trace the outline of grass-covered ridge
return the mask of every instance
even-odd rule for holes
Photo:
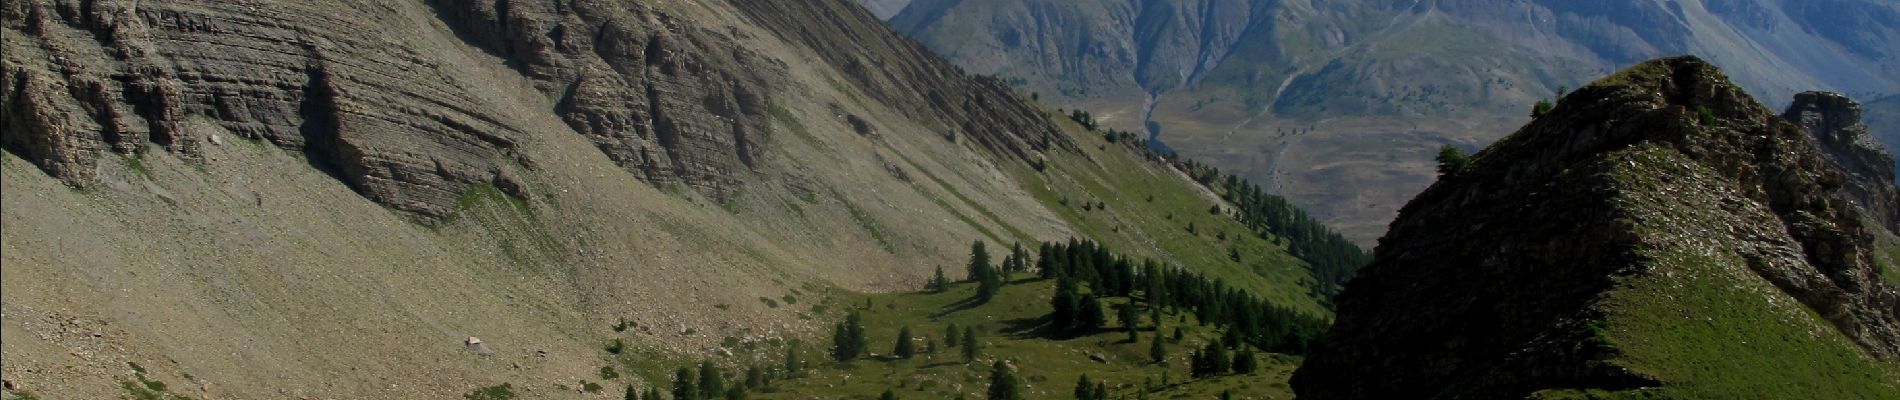
[[[1900,366],[1875,361],[1818,315],[1746,267],[1753,261],[1739,250],[1747,248],[1726,235],[1694,235],[1752,219],[1773,219],[1767,210],[1724,210],[1718,204],[1723,194],[1684,195],[1666,186],[1704,184],[1716,173],[1669,149],[1646,146],[1621,152],[1615,159],[1630,166],[1611,172],[1621,194],[1616,201],[1637,217],[1632,220],[1646,245],[1637,252],[1648,261],[1644,272],[1622,278],[1599,306],[1606,314],[1600,337],[1620,354],[1608,362],[1663,383],[1660,387],[1619,393],[1594,393],[1608,398],[1808,398],[1871,399],[1900,397]],[[1665,200],[1658,193],[1676,193]]]

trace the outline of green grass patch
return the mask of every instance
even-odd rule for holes
[[[786,109],[778,105],[774,104],[768,107],[768,114],[775,122],[784,127],[794,135],[810,144],[815,145],[820,143],[816,137],[812,135],[807,127]]]
[[[1597,398],[1777,398],[1886,399],[1900,398],[1900,366],[1878,363],[1839,333],[1833,325],[1747,268],[1749,261],[1727,244],[1709,242],[1741,239],[1699,237],[1692,232],[1715,232],[1734,223],[1735,216],[1712,204],[1720,199],[1683,196],[1689,203],[1627,195],[1617,200],[1643,219],[1628,219],[1651,246],[1637,250],[1650,270],[1621,278],[1599,307],[1607,314],[1599,334],[1603,341],[1621,353],[1608,362],[1663,382],[1660,388],[1604,394]],[[1663,176],[1692,181],[1717,174],[1671,150],[1647,147],[1630,150],[1630,167],[1616,169],[1615,182],[1627,193],[1654,193]],[[1591,396],[1591,392],[1551,393],[1551,396]]]
[[[509,195],[490,183],[483,182],[470,185],[458,196],[456,212],[429,227],[438,230],[459,220],[465,220],[480,228],[486,236],[494,241],[504,257],[513,265],[528,267],[538,265],[545,261],[557,259],[560,255],[558,243],[543,230],[537,212],[527,201]]]
[[[128,155],[122,155],[121,158],[124,162],[126,167],[149,179],[154,177],[152,171],[142,162],[142,154],[137,153]]]
[[[474,390],[463,395],[464,400],[510,400],[515,398],[516,396],[510,383],[503,383],[498,385],[480,388]]]
[[[815,347],[803,357],[814,365],[803,377],[777,380],[773,393],[753,393],[753,399],[872,399],[887,389],[904,398],[950,399],[962,395],[975,399],[983,396],[991,362],[1002,359],[1017,367],[1029,399],[1067,398],[1081,375],[1107,382],[1113,398],[1134,398],[1147,382],[1154,385],[1150,398],[1210,398],[1223,391],[1231,391],[1239,398],[1291,398],[1285,381],[1299,361],[1297,357],[1261,353],[1262,370],[1251,375],[1232,375],[1190,380],[1187,362],[1190,348],[1220,338],[1215,328],[1200,325],[1190,314],[1164,313],[1160,329],[1166,336],[1179,326],[1184,332],[1183,343],[1166,342],[1167,362],[1152,363],[1147,353],[1157,330],[1146,311],[1140,313],[1139,340],[1128,343],[1126,332],[1112,329],[1073,337],[1049,337],[1037,332],[1037,323],[1048,313],[1053,281],[1031,280],[1020,274],[989,303],[975,305],[967,301],[975,296],[975,284],[956,284],[943,293],[864,294],[839,292],[823,301],[835,311],[823,319],[832,322],[848,308],[862,313],[870,357],[845,363],[833,362]],[[949,324],[974,328],[982,351],[976,362],[965,362],[958,347],[949,347],[943,333]],[[919,353],[912,359],[891,358],[898,330],[910,327]],[[1125,302],[1125,298],[1106,299],[1108,307]],[[1110,326],[1121,325],[1111,317]]]

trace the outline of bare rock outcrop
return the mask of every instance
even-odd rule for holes
[[[784,75],[785,66],[737,44],[736,31],[717,31],[681,20],[644,2],[580,2],[545,0],[433,0],[439,13],[470,42],[509,61],[509,65],[534,80],[540,91],[560,99],[554,111],[573,129],[584,135],[617,164],[659,187],[678,183],[720,199],[736,191],[741,173],[756,168],[769,127],[769,97],[775,90],[771,78]]]
[[[178,127],[187,118],[202,117],[244,137],[304,152],[312,164],[327,170],[365,196],[399,210],[430,218],[451,212],[457,197],[470,183],[506,181],[505,165],[528,162],[515,151],[524,134],[503,121],[443,70],[448,68],[418,49],[389,39],[388,26],[404,26],[378,2],[344,5],[291,3],[264,5],[233,1],[192,1],[34,0],[9,2],[0,11],[6,52],[0,70],[0,107],[7,123],[0,144],[73,186],[95,184],[98,162],[111,154],[132,155],[153,147],[193,159],[207,138],[190,136]]]
[[[1802,129],[1830,162],[1844,174],[1846,179],[1842,188],[1847,200],[1869,218],[1891,232],[1900,232],[1900,192],[1893,184],[1896,172],[1894,158],[1870,133],[1862,118],[1861,105],[1844,95],[1830,92],[1805,92],[1796,95],[1794,101],[1782,116]]]

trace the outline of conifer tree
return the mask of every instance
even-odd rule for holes
[[[915,354],[915,347],[912,341],[911,332],[909,326],[905,326],[900,329],[893,352],[894,355],[902,359],[907,359],[912,358]]]
[[[626,388],[623,398],[623,400],[640,400],[639,394],[636,390],[633,385],[629,384]]]
[[[949,282],[945,274],[944,268],[940,265],[936,267],[935,275],[928,284],[929,288],[932,292],[941,293],[948,290]]]
[[[690,368],[680,367],[676,372],[672,393],[673,400],[699,400],[697,388],[697,383]]]
[[[1091,332],[1099,329],[1103,327],[1107,324],[1107,317],[1106,313],[1103,309],[1100,302],[1092,293],[1084,296],[1081,302],[1081,322],[1080,327],[1082,330]]]
[[[975,282],[980,282],[984,276],[990,274],[991,267],[990,257],[982,240],[973,241],[970,259],[967,265],[967,280]]]
[[[992,374],[988,390],[987,400],[1023,400],[1019,381],[1002,361],[998,360],[992,365]]]
[[[1059,329],[1066,330],[1076,326],[1079,319],[1080,300],[1074,283],[1066,277],[1057,276],[1056,290],[1051,299],[1051,325]]]
[[[879,400],[897,400],[898,398],[893,390],[888,389],[882,393]]]
[[[1118,316],[1128,336],[1128,342],[1133,343],[1137,341],[1137,329],[1139,321],[1138,313],[1135,310],[1134,303],[1130,302],[1121,305],[1118,312]]]
[[[975,337],[974,329],[965,326],[963,333],[962,354],[966,362],[974,362],[980,353],[980,347]]]
[[[709,361],[702,361],[699,367],[699,376],[698,391],[704,396],[710,398],[726,393],[721,372]]]
[[[1085,373],[1079,379],[1073,391],[1073,395],[1076,400],[1091,400],[1095,399],[1094,384]]]
[[[847,315],[846,320],[837,325],[834,331],[833,358],[838,361],[849,361],[859,357],[864,349],[865,343],[864,327],[861,322],[861,313],[854,311]]]
[[[795,376],[799,374],[803,365],[798,352],[799,343],[795,338],[786,349],[785,360],[785,368],[787,375]]]
[[[1162,337],[1157,329],[1152,341],[1149,353],[1152,361],[1157,364],[1165,362],[1166,354],[1165,346]]]
[[[725,400],[746,400],[750,397],[748,392],[743,386],[733,386],[726,391],[724,397]]]
[[[749,388],[760,388],[764,387],[764,373],[758,366],[749,366],[745,374],[745,386]]]
[[[1242,349],[1234,354],[1232,364],[1234,374],[1251,374],[1257,370],[1257,362],[1251,350]]]
[[[961,331],[954,322],[947,325],[945,329],[944,336],[946,342],[946,346],[951,347],[957,347],[961,342],[960,338]]]

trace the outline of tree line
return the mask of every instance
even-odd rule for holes
[[[1136,298],[1142,300],[1158,326],[1161,311],[1193,313],[1200,322],[1225,328],[1233,347],[1242,343],[1271,351],[1302,355],[1311,340],[1324,333],[1330,321],[1274,304],[1217,279],[1176,267],[1165,267],[1151,259],[1141,260],[1139,266],[1130,258],[1115,254],[1095,241],[1072,239],[1065,243],[1045,242],[1040,247],[1036,263],[1040,277],[1056,280],[1057,291],[1051,298],[1050,325],[1058,329],[1091,331],[1105,327],[1107,318],[1099,299],[1109,297],[1126,297],[1131,299],[1120,312],[1124,328],[1133,336],[1138,313],[1133,309]],[[1089,291],[1080,292],[1084,284]]]
[[[1312,295],[1328,303],[1356,273],[1358,269],[1371,261],[1371,254],[1322,223],[1283,197],[1265,192],[1258,186],[1235,175],[1223,175],[1218,168],[1191,160],[1175,162],[1176,167],[1187,173],[1197,182],[1218,193],[1237,209],[1231,210],[1213,209],[1235,219],[1262,238],[1285,237],[1290,253],[1310,264],[1315,281],[1308,284]]]

